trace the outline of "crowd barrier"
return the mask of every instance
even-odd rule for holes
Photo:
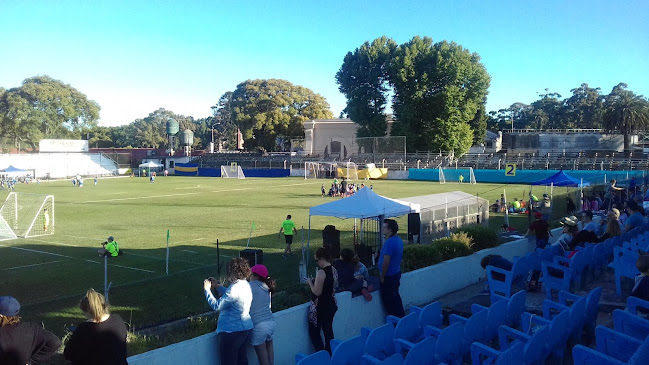
[[[476,181],[482,183],[528,184],[552,176],[561,170],[516,170],[513,175],[506,175],[507,170],[473,169]],[[624,171],[618,170],[614,171],[598,170],[564,170],[567,174],[577,179],[583,179],[593,185],[599,185],[607,183],[612,179],[622,181],[635,176],[638,181],[639,186],[645,177],[644,171],[632,170],[634,171]],[[414,180],[433,181],[439,181],[439,169],[409,169],[408,179]],[[465,183],[469,181],[470,173],[469,169],[447,169],[442,169],[446,182],[459,182],[459,175],[463,175]]]
[[[272,177],[286,177],[290,176],[290,169],[246,169],[242,169],[245,176],[248,177],[271,178]],[[198,176],[211,177],[221,177],[221,168],[198,168]]]

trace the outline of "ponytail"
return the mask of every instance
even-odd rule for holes
[[[276,290],[276,282],[270,276],[261,280],[268,286],[269,290],[270,293],[274,293]]]
[[[91,288],[87,291],[86,295],[82,298],[79,305],[81,310],[86,314],[88,318],[99,322],[104,315],[109,313],[108,308],[108,304],[106,301],[104,296]]]

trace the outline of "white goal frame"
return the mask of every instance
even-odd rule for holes
[[[305,162],[304,169],[304,179],[311,179],[328,178],[336,175],[334,173],[336,170],[336,164],[329,162],[321,162],[309,161]]]
[[[240,165],[221,165],[221,178],[232,178],[245,179],[245,175]]]
[[[438,169],[439,173],[439,175],[438,179],[440,184],[444,184],[446,183],[446,179],[444,174],[443,169],[440,164]]]
[[[53,195],[46,195],[10,192],[5,201],[0,209],[0,231],[6,232],[8,228],[12,234],[8,233],[4,235],[10,238],[5,237],[0,239],[10,239],[20,237],[33,237],[53,234],[55,227],[55,207]],[[21,203],[26,204],[21,207]]]
[[[470,184],[476,184],[477,182],[475,176],[474,171],[472,167],[470,167],[469,170],[470,179],[469,180]]]

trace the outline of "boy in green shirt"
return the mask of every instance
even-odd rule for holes
[[[113,236],[109,236],[106,242],[102,243],[102,249],[98,250],[98,253],[102,256],[115,257],[121,254],[120,251],[119,247],[117,243],[114,239]]]
[[[285,236],[286,246],[283,256],[285,259],[288,255],[292,255],[291,246],[293,239],[294,234],[296,230],[294,222],[291,219],[291,215],[287,215],[286,221],[283,221],[282,225],[278,234],[278,239],[283,231]]]

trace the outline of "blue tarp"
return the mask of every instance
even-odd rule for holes
[[[583,187],[591,185],[586,181],[582,181],[571,176],[561,170],[553,175],[547,178],[531,183],[531,185],[543,185],[547,186],[552,185],[556,187]]]
[[[24,169],[17,168],[11,165],[9,167],[1,171],[4,172],[25,172],[28,170],[22,170]]]

